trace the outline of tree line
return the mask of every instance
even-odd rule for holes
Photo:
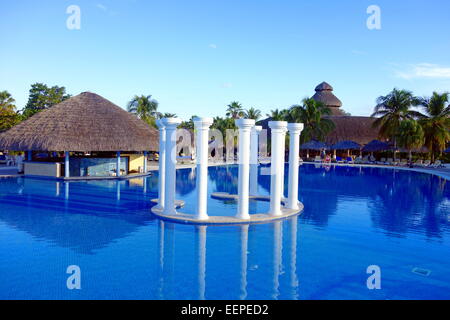
[[[371,116],[376,118],[373,124],[379,131],[379,138],[390,141],[395,148],[400,147],[409,151],[410,157],[413,150],[426,147],[430,153],[433,161],[437,155],[443,152],[450,140],[450,119],[449,92],[439,93],[435,92],[429,97],[417,97],[409,90],[400,90],[395,88],[388,95],[377,97],[375,109]],[[42,83],[31,84],[28,101],[23,109],[18,110],[14,99],[8,91],[0,91],[0,132],[4,131],[25,120],[37,113],[63,101],[71,97],[63,86],[48,86]],[[336,127],[330,116],[332,111],[322,103],[310,98],[304,98],[300,104],[295,104],[288,108],[271,110],[266,116],[272,120],[304,123],[304,129],[301,136],[302,143],[312,140],[324,141],[327,135]],[[150,95],[135,95],[127,105],[127,110],[153,127],[156,127],[156,120],[165,117],[177,117],[172,113],[163,113],[159,111],[159,103]],[[216,116],[212,127],[225,133],[227,129],[236,129],[235,120],[239,118],[246,118],[258,121],[263,117],[261,110],[254,107],[246,109],[236,100],[226,106],[224,116]],[[183,122],[179,127],[194,130],[193,120],[195,115],[188,120]]]

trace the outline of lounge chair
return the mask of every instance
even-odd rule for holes
[[[406,159],[401,159],[399,163],[399,166],[405,167],[408,166],[408,160]]]
[[[419,159],[414,163],[414,166],[419,166],[419,167],[423,166],[423,160]]]
[[[356,164],[362,164],[363,162],[363,158],[360,156],[356,157],[356,158],[354,162]]]
[[[361,163],[365,164],[369,164],[371,163],[369,159],[369,156],[366,156],[362,158]]]
[[[320,156],[316,156],[314,160],[314,162],[322,162],[322,160]]]
[[[336,157],[336,162],[339,163],[343,163],[344,162],[342,158],[343,157]]]
[[[376,159],[372,154],[369,158],[369,160],[371,164],[375,164],[376,163]]]
[[[431,164],[431,160],[425,160],[423,163],[423,167],[429,167]]]
[[[381,158],[380,161],[377,161],[376,164],[381,164],[382,165],[386,164],[386,158]]]
[[[429,167],[436,168],[440,168],[445,167],[440,160],[436,160],[434,163],[429,166]]]

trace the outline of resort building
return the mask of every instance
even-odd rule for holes
[[[333,121],[335,127],[325,138],[323,142],[319,142],[315,147],[316,141],[310,141],[314,145],[310,150],[316,150],[316,153],[325,148],[343,142],[347,143],[350,142],[358,146],[358,150],[370,142],[379,139],[378,135],[379,130],[373,127],[373,122],[377,119],[373,117],[349,115],[342,110],[342,101],[334,95],[332,86],[326,82],[321,82],[315,89],[315,93],[311,98],[324,104],[331,110],[331,115],[323,116]],[[271,117],[258,122],[264,129],[268,130],[270,137],[270,129],[268,124],[271,120]],[[309,158],[309,153],[307,149],[302,146],[302,151],[304,157]],[[336,158],[336,150],[333,150],[333,157]],[[350,151],[347,150],[339,150],[346,154]]]
[[[84,92],[37,114],[0,135],[0,150],[23,151],[27,154],[24,164],[24,174],[29,176],[62,177],[67,178],[108,176],[113,177],[123,176],[135,173],[142,174],[147,173],[147,153],[158,151],[158,131],[133,115],[95,93]]]
[[[332,86],[326,82],[323,82],[315,88],[316,93],[312,97],[312,99],[321,102],[331,109],[332,115],[326,117],[333,121],[335,125],[335,129],[327,135],[325,143],[331,145],[343,141],[353,141],[363,146],[373,140],[378,139],[378,129],[373,127],[373,123],[376,118],[364,116],[356,116],[348,115],[341,110],[342,102],[334,95]]]

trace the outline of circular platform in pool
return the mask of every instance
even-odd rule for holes
[[[283,207],[281,208],[282,214],[278,216],[272,216],[266,213],[262,213],[250,214],[250,219],[245,220],[230,216],[211,216],[206,220],[195,219],[194,214],[178,213],[175,215],[167,215],[163,213],[163,210],[155,206],[151,208],[152,213],[159,218],[165,220],[177,223],[190,224],[213,225],[229,225],[267,223],[291,217],[297,215],[303,211],[304,206],[300,201],[298,204],[299,209],[294,210]],[[237,200],[238,196],[236,195],[222,192],[211,193],[211,198],[226,200]],[[250,199],[258,201],[270,201],[270,196],[249,196]],[[286,199],[282,199],[281,203],[284,205]]]

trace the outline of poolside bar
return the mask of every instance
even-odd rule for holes
[[[36,114],[5,132],[0,133],[0,149],[11,151],[26,151],[26,160],[23,164],[24,175],[65,179],[116,178],[145,172],[146,162],[145,152],[158,150],[157,140],[158,132],[133,114],[128,112],[99,95],[89,92],[83,92]]]

